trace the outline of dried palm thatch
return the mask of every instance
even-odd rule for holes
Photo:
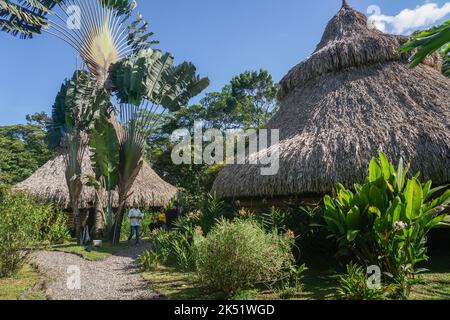
[[[381,149],[393,160],[403,157],[405,161],[411,162],[413,171],[420,171],[423,179],[431,179],[437,184],[450,183],[450,81],[440,73],[440,59],[433,57],[413,70],[408,67],[408,56],[399,56],[396,51],[406,39],[401,36],[388,35],[370,27],[365,16],[353,9],[344,1],[343,7],[329,23],[315,52],[307,59],[292,69],[280,84],[279,99],[282,107],[270,122],[267,128],[280,130],[280,169],[278,174],[273,176],[262,176],[258,165],[230,165],[220,172],[212,190],[225,198],[273,198],[330,192],[339,181],[350,188],[355,183],[363,181],[371,158]],[[258,157],[258,153],[250,157]]]
[[[19,191],[23,191],[30,194],[43,201],[53,202],[68,208],[70,207],[70,203],[69,194],[65,177],[65,163],[63,155],[58,155],[35,172],[31,177],[17,185],[15,189]],[[177,189],[160,178],[146,162],[142,168],[133,185],[130,193],[131,195],[127,200],[127,205],[131,206],[136,203],[141,207],[161,207],[166,205],[177,193]],[[95,199],[95,191],[93,187],[84,186],[80,198],[80,207],[85,208],[90,207],[89,203],[93,203]],[[84,156],[82,164],[82,170],[84,177],[90,176],[94,176],[90,158],[91,154],[88,150]],[[114,206],[117,206],[118,198],[117,192],[114,192],[113,198]],[[103,199],[107,198],[105,193]]]

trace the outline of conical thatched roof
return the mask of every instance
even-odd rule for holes
[[[400,36],[387,35],[368,26],[366,16],[354,10],[344,1],[343,7],[329,23],[317,48],[313,54],[290,71],[280,83],[279,99],[281,104],[280,109],[268,125],[268,129],[280,129],[280,170],[276,176],[262,176],[258,165],[230,165],[220,173],[212,189],[220,196],[231,198],[263,198],[322,193],[331,191],[339,181],[350,187],[355,183],[363,181],[371,158],[381,149],[396,161],[401,157],[413,164],[412,170],[421,172],[423,179],[432,179],[437,184],[450,183],[450,81],[440,73],[441,63],[439,58],[433,57],[413,70],[407,64],[408,56],[400,56],[395,52],[407,38]]]
[[[67,208],[70,207],[69,195],[65,175],[65,163],[63,155],[58,155],[39,169],[29,178],[16,186],[16,190],[23,191],[30,194],[43,201],[50,201],[62,205]],[[160,178],[146,162],[144,164],[131,190],[131,194],[126,203],[130,206],[136,203],[141,207],[160,207],[166,205],[177,193],[177,189]],[[95,190],[91,187],[84,186],[81,196],[81,207],[85,208],[89,207],[88,203],[95,200]],[[86,151],[82,166],[82,171],[84,176],[94,176],[90,159],[91,153]],[[115,191],[113,198],[116,207],[118,200],[118,196]],[[104,199],[107,199],[105,194]]]

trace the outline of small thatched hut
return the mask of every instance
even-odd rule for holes
[[[405,37],[385,34],[371,27],[366,16],[352,8],[344,1],[341,10],[331,19],[319,44],[313,54],[294,68],[281,80],[279,93],[280,109],[268,125],[268,129],[280,129],[280,170],[276,176],[262,176],[258,165],[230,165],[221,171],[213,187],[217,195],[227,198],[244,200],[252,199],[253,203],[267,200],[294,197],[307,198],[329,192],[340,182],[350,187],[355,183],[363,181],[371,158],[381,149],[393,160],[403,159],[412,163],[412,170],[421,172],[423,179],[432,179],[437,184],[450,183],[450,80],[441,75],[441,61],[436,55],[414,69],[408,67],[408,56],[396,54],[399,46],[406,41]]]
[[[70,207],[70,198],[65,176],[65,161],[63,155],[58,155],[39,169],[30,177],[16,186],[16,190],[23,191],[34,196],[43,201],[50,201],[68,208]],[[161,207],[166,205],[177,193],[177,189],[160,178],[146,162],[143,166],[130,192],[131,196],[127,200],[127,204],[130,206],[136,203],[141,207]],[[89,203],[93,203],[95,199],[95,190],[91,187],[84,186],[82,191],[80,207],[85,208],[89,208]],[[90,158],[90,152],[86,152],[82,165],[82,171],[84,176],[94,176]],[[118,194],[114,191],[113,200],[116,207],[118,200]],[[104,199],[107,199],[105,194]]]

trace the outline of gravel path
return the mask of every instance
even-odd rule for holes
[[[147,300],[155,298],[155,295],[149,290],[145,281],[138,273],[136,259],[144,250],[148,249],[148,244],[143,244],[139,247],[131,246],[112,256],[102,261],[88,261],[76,255],[68,253],[47,251],[41,251],[34,254],[32,258],[33,263],[36,264],[40,271],[45,274],[48,279],[46,284],[47,294],[51,296],[51,299],[60,300]],[[76,266],[80,269],[81,289],[70,290],[67,285],[69,274],[67,269],[71,266]]]

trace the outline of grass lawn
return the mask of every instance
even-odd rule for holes
[[[9,278],[0,279],[0,300],[45,300],[45,294],[42,287],[42,283],[41,278],[37,272],[32,266],[28,265],[24,265],[17,275]]]
[[[158,271],[142,273],[143,278],[149,282],[151,289],[168,300],[207,300],[224,298],[223,295],[212,293],[205,290],[196,284],[195,279],[195,275],[192,273],[178,270],[172,267],[160,267]],[[293,299],[305,300],[310,299],[323,299],[327,298],[331,299],[334,297],[333,292],[335,292],[334,281],[335,276],[314,277],[311,273],[304,278],[305,287],[303,292],[289,293],[289,295],[285,292],[269,290],[248,290],[240,293],[234,298],[240,300],[253,300],[251,299],[266,300]]]
[[[257,290],[245,291],[239,294],[235,299],[246,300],[250,300],[254,299],[263,300],[294,299],[292,300],[328,300],[339,299],[337,292],[337,285],[338,273],[331,270],[318,272],[313,270],[309,270],[305,272],[304,287],[302,292],[286,292],[270,290]],[[208,293],[206,290],[202,290],[195,282],[195,278],[194,274],[167,267],[161,267],[158,271],[142,273],[142,275],[150,284],[152,290],[169,300],[185,300],[220,299],[221,295]],[[411,300],[450,300],[450,255],[433,257],[430,261],[432,262],[423,266],[429,268],[429,272],[423,274],[423,283],[415,286],[414,287],[411,294]]]
[[[424,274],[424,283],[418,285],[413,288],[411,299],[420,300],[450,300],[450,257],[447,253],[447,255],[438,256],[431,259],[429,264],[425,264],[424,267],[430,269],[430,271]]]
[[[53,251],[57,251],[75,254],[80,256],[87,260],[94,261],[101,261],[112,255],[117,253],[126,247],[126,243],[124,242],[118,245],[119,246],[114,246],[108,243],[103,243],[102,247],[95,247],[90,245],[88,246],[78,246],[75,241],[70,243],[58,246],[51,247],[49,250]]]

